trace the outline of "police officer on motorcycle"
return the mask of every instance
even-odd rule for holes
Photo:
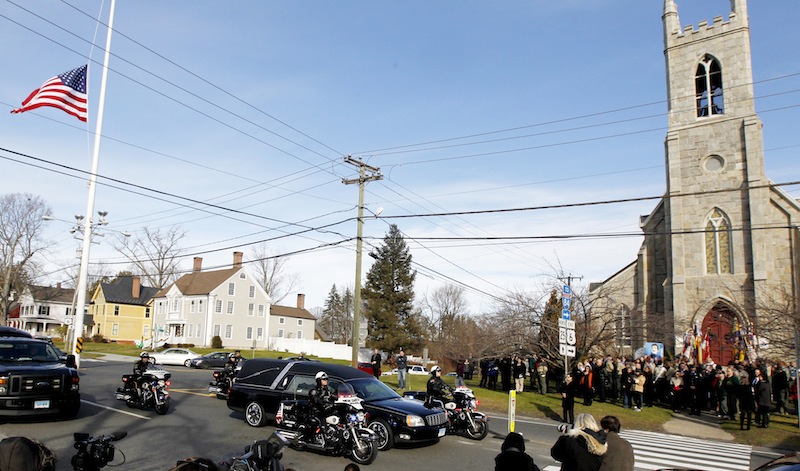
[[[234,353],[229,356],[223,368],[229,373],[235,371],[237,367],[239,367],[243,360],[240,350],[236,350]]]
[[[149,363],[150,357],[147,352],[142,352],[140,355],[140,359],[135,362],[133,368],[133,381],[135,389],[137,396],[141,397],[140,393],[142,380],[143,376],[149,367]]]
[[[323,371],[319,371],[315,377],[316,386],[309,393],[309,400],[313,416],[310,418],[318,420],[317,426],[323,424],[326,416],[330,410],[335,400],[331,390],[328,386],[328,375]],[[317,427],[315,426],[306,430],[309,435],[313,435]]]
[[[426,404],[430,407],[437,405],[443,408],[446,401],[450,399],[450,394],[454,390],[441,379],[442,371],[439,366],[435,366],[430,370],[431,378],[427,381]]]

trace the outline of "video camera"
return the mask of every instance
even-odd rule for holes
[[[72,458],[71,463],[74,471],[97,471],[105,466],[114,459],[115,451],[115,447],[111,442],[120,440],[126,436],[128,432],[115,432],[110,435],[106,435],[93,437],[86,433],[74,433],[74,446],[78,451]]]
[[[266,440],[255,441],[252,445],[245,447],[243,455],[233,460],[230,469],[233,471],[284,471],[281,461],[282,455],[282,450],[288,443],[283,437],[274,433]]]

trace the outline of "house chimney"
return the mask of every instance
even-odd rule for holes
[[[194,257],[193,273],[194,272],[200,272],[202,269],[202,257]]]
[[[233,268],[242,268],[243,253],[238,251],[233,253]]]
[[[137,299],[140,297],[141,293],[141,281],[140,276],[136,275],[138,276],[133,276],[132,285],[132,297],[133,299]]]
[[[297,308],[300,309],[304,309],[305,294],[298,293],[297,298]]]

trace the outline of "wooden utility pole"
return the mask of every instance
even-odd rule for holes
[[[359,196],[357,226],[356,253],[356,265],[354,299],[354,307],[352,341],[352,351],[351,366],[357,369],[358,363],[358,352],[360,341],[360,320],[361,298],[361,276],[362,254],[363,213],[364,205],[364,186],[366,182],[380,180],[384,177],[380,174],[380,169],[369,165],[360,160],[354,159],[349,155],[344,158],[345,163],[358,167],[360,176],[356,179],[343,179],[342,182],[347,185],[354,184],[359,184]],[[370,175],[366,174],[370,171]]]

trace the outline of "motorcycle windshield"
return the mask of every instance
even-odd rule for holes
[[[337,393],[337,403],[343,403],[356,405],[360,405],[361,400],[356,394],[351,385],[347,383],[342,383],[338,386]]]

